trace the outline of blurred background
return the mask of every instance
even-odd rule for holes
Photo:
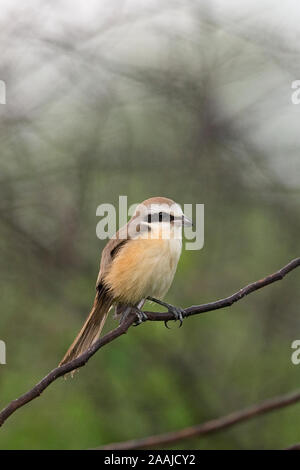
[[[1,0],[0,19],[0,79],[6,83],[6,105],[0,104],[0,257],[0,338],[7,344],[7,364],[0,366],[0,408],[27,390],[58,364],[83,322],[92,304],[103,242],[96,237],[96,207],[104,202],[118,205],[119,195],[127,195],[129,205],[155,195],[170,197],[180,203],[205,203],[205,244],[202,250],[184,252],[172,287],[165,300],[182,307],[217,300],[280,268],[299,254],[299,144],[300,105],[292,104],[292,82],[300,78],[299,61],[300,39],[298,2],[250,1],[96,1],[72,0],[11,2]],[[165,330],[163,323],[141,325],[97,353],[73,380],[57,380],[42,396],[13,415],[0,431],[0,449],[86,449],[112,442],[180,429],[227,413],[299,387],[300,366],[291,364],[291,342],[300,338],[299,303],[299,272],[295,271],[282,281],[255,293],[230,308],[187,319],[182,329]],[[300,404],[209,436],[179,443],[175,449],[281,449],[300,440]],[[111,316],[105,331],[117,325]]]

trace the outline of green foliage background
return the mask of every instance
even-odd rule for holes
[[[170,12],[163,12],[167,21],[156,24],[152,17],[124,18],[107,29],[101,24],[80,30],[71,23],[66,27],[42,34],[40,22],[28,11],[31,33],[19,22],[13,42],[9,42],[11,31],[2,32],[7,44],[1,71],[9,90],[7,105],[1,106],[0,213],[0,295],[1,299],[0,338],[7,343],[7,365],[0,367],[0,407],[27,390],[59,362],[91,308],[101,251],[105,243],[96,238],[96,207],[104,201],[118,205],[119,195],[127,195],[129,205],[155,195],[169,196],[180,203],[205,203],[205,245],[201,251],[184,251],[167,301],[184,307],[225,297],[246,284],[271,273],[299,255],[299,170],[295,158],[300,146],[297,133],[285,143],[292,113],[300,112],[289,103],[291,72],[281,61],[280,51],[272,51],[265,35],[258,35],[253,22],[238,34],[209,19],[200,9],[183,11],[194,23],[182,32]],[[0,449],[90,449],[107,443],[175,430],[204,421],[299,387],[299,368],[291,363],[291,342],[300,337],[299,310],[299,272],[295,271],[281,282],[253,294],[230,308],[187,319],[182,329],[166,330],[162,324],[146,324],[134,329],[95,355],[73,380],[58,380],[39,398],[14,414],[0,430]],[[283,448],[299,440],[300,404],[204,438],[181,442],[176,448],[224,449]],[[115,328],[116,322],[110,317],[105,329]]]

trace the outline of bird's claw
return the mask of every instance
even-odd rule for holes
[[[181,308],[169,305],[168,308],[169,313],[173,314],[174,318],[174,322],[175,321],[179,320],[180,324],[179,323],[179,328],[182,327],[183,321],[183,315],[184,311]],[[166,320],[164,323],[166,328],[170,329],[168,326],[168,321],[170,320]]]
[[[184,314],[184,310],[179,307],[174,306],[165,302],[150,296],[148,296],[147,299],[156,303],[168,309],[168,312],[172,314],[174,317],[174,321],[175,321],[179,320],[180,324],[179,327],[181,327],[183,323]],[[168,326],[168,321],[170,320],[165,320],[164,323],[166,328],[170,329]]]
[[[148,318],[146,314],[141,310],[136,308],[135,311],[137,318],[135,322],[134,321],[134,326],[137,326],[144,322],[148,320]]]

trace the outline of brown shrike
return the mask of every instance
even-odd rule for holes
[[[103,250],[100,265],[100,269],[96,285],[96,295],[92,309],[82,328],[60,363],[62,365],[76,358],[89,348],[98,338],[105,323],[110,308],[114,306],[121,323],[134,306],[138,317],[137,324],[147,319],[146,315],[141,309],[147,299],[164,306],[173,314],[175,320],[180,320],[180,327],[182,323],[182,316],[181,309],[160,300],[168,291],[173,279],[181,252],[182,246],[181,230],[183,225],[192,225],[191,221],[183,214],[180,206],[170,199],[162,197],[155,197],[146,200],[137,206],[135,213],[128,223],[117,232],[108,242]]]

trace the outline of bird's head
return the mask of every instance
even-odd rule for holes
[[[192,222],[189,218],[185,216],[179,204],[168,198],[162,197],[153,197],[144,201],[138,205],[132,218],[132,220],[139,231],[143,233],[145,237],[148,234],[147,238],[161,238],[165,239],[172,238],[181,238],[181,228],[184,226],[191,226]]]

